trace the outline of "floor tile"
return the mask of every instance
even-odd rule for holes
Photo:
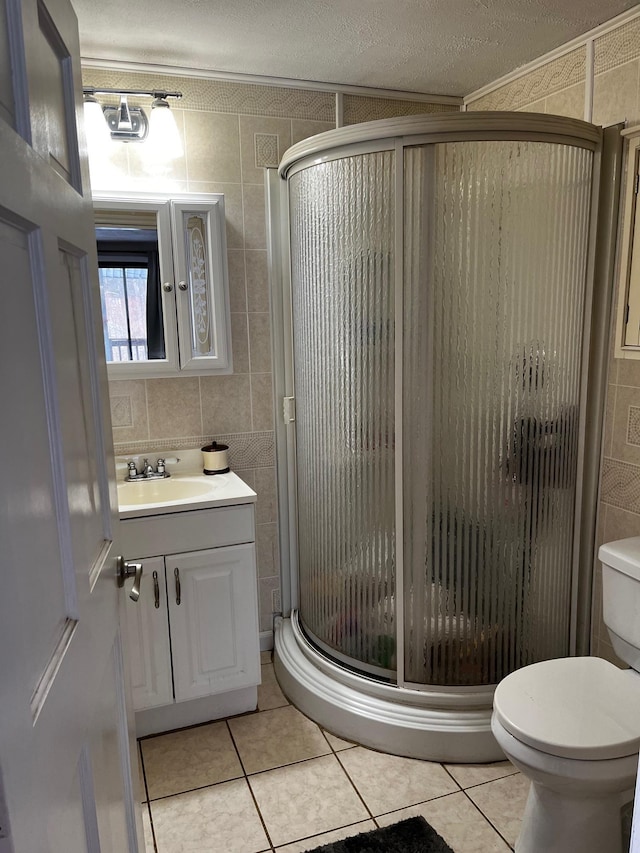
[[[291,705],[280,708],[266,711],[229,720],[229,725],[247,775],[329,753],[330,748],[318,726],[304,716]]]
[[[486,764],[444,764],[445,767],[463,789],[511,775],[517,774],[518,770],[508,761],[504,761]]]
[[[415,804],[459,790],[457,785],[439,764],[380,753],[360,747],[338,752],[338,757],[368,807],[374,816]]]
[[[142,809],[142,820],[144,833],[145,853],[155,853],[155,843],[154,843],[148,806],[146,803]]]
[[[147,739],[141,741],[143,759],[149,797],[153,799],[187,791],[199,787],[237,778],[244,774],[225,721],[211,724],[192,728]]]
[[[267,651],[261,651],[260,656],[261,664],[268,664],[272,663],[272,649]]]
[[[458,792],[414,806],[377,817],[377,821],[382,827],[413,816],[422,815],[443,838],[456,853],[509,853],[510,848],[463,792]]]
[[[152,817],[159,853],[256,853],[271,849],[245,779],[240,779],[151,802]]]
[[[371,818],[340,765],[336,757],[332,754],[249,777],[249,781],[273,844],[279,846]]]
[[[373,820],[369,820],[341,828],[327,833],[323,833],[304,840],[276,848],[279,853],[303,853],[316,847],[338,841],[358,834],[376,829],[376,825]]]
[[[467,789],[466,794],[470,797],[480,810],[507,840],[509,844],[513,846],[518,836],[529,788],[529,781],[519,773],[508,777]]]
[[[342,739],[337,736],[330,733],[324,730],[324,734],[333,750],[336,751],[341,751],[347,749],[353,748],[356,744]]]
[[[139,794],[140,802],[143,803],[147,801],[147,794],[143,770],[141,759],[140,747],[138,743],[138,747],[136,751],[137,757],[137,763],[139,779]]]
[[[288,701],[282,692],[279,686],[275,676],[273,665],[269,663],[261,666],[262,682],[258,687],[258,707],[259,711],[264,711],[288,705]]]

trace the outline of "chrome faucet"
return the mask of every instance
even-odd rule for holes
[[[136,481],[154,479],[162,479],[170,477],[170,474],[166,471],[164,459],[157,459],[156,468],[145,458],[143,463],[142,470],[138,473],[135,462],[131,460],[127,463],[129,472],[124,481]]]

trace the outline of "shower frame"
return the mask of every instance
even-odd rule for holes
[[[412,146],[455,141],[537,141],[577,145],[594,151],[582,358],[579,444],[571,594],[571,653],[586,654],[589,648],[591,595],[602,418],[611,309],[616,226],[622,150],[618,127],[605,131],[577,120],[526,113],[458,113],[433,116],[412,116],[340,128],[299,143],[287,151],[278,170],[267,170],[266,181],[273,332],[273,358],[280,536],[282,611],[274,620],[276,673],[286,693],[300,709],[334,733],[384,751],[442,761],[492,761],[502,757],[489,728],[494,685],[451,687],[420,684],[404,680],[403,605],[397,607],[397,682],[392,685],[354,668],[334,650],[310,641],[300,624],[297,611],[299,597],[297,564],[295,406],[288,177],[309,165],[371,152],[395,151],[395,317],[402,317],[403,283],[404,148]],[[395,530],[403,530],[402,399],[402,323],[396,322],[395,351]],[[396,536],[396,601],[403,602],[402,536]]]

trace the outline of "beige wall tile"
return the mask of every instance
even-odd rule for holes
[[[640,360],[632,359],[618,359],[616,362],[618,368],[617,375],[617,385],[626,386],[640,388]]]
[[[256,520],[258,524],[262,524],[277,521],[278,517],[276,482],[276,473],[275,468],[259,468],[254,470],[254,487],[258,495],[258,500],[256,516]]]
[[[247,304],[248,310],[252,312],[268,312],[270,307],[268,266],[267,255],[266,251],[248,251],[246,255]]]
[[[607,392],[605,408],[603,439],[603,455],[610,456],[613,436],[613,423],[617,390],[617,386],[609,384],[607,388]]]
[[[524,105],[518,108],[518,111],[523,112],[546,113],[546,99],[542,99]]]
[[[112,414],[113,430],[114,441],[118,442],[143,440],[149,438],[146,391],[145,380],[117,380],[109,383],[109,390]]]
[[[266,232],[264,187],[260,185],[243,185],[244,231],[246,250],[266,250]]]
[[[241,178],[239,139],[239,125],[237,116],[228,114],[190,111],[186,110],[185,115],[185,134],[187,154],[187,175],[189,181],[210,181],[239,183]]]
[[[640,467],[631,463],[605,457],[602,466],[600,499],[610,505],[624,509],[640,514]]]
[[[188,180],[188,192],[201,193],[220,193],[224,195],[227,249],[244,249],[244,232],[242,202],[242,188],[240,183]]]
[[[268,523],[264,524],[257,524],[256,531],[256,544],[258,568],[258,573],[259,577],[270,577],[279,576],[280,570],[278,530],[278,523]]]
[[[243,183],[252,183],[264,185],[264,166],[277,166],[283,153],[291,144],[291,121],[284,119],[280,119],[258,116],[240,116],[240,136],[242,179]]]
[[[279,590],[280,586],[279,578],[275,577],[269,578],[260,578],[258,584],[259,606],[259,623],[260,631],[270,631],[273,627],[273,594],[275,590]]]
[[[270,315],[266,313],[248,313],[249,333],[250,373],[270,373],[272,369],[271,364],[271,332]]]
[[[158,173],[156,174],[130,176],[121,184],[114,183],[105,189],[116,190],[122,190],[140,192],[159,193],[174,194],[184,193],[188,191],[188,185],[186,181],[176,179]]]
[[[242,203],[242,188],[240,183],[188,180],[188,191],[194,193],[220,193],[224,195],[227,249],[244,249],[244,233]]]
[[[251,374],[252,419],[253,431],[268,431],[274,428],[273,394],[272,385],[272,378],[271,374]]]
[[[245,266],[245,252],[228,248],[227,253],[229,285],[229,293],[230,309],[231,313],[240,312],[246,312],[247,308],[247,300]]]
[[[184,152],[181,157],[173,158],[163,157],[161,144],[152,145],[151,137],[143,143],[129,143],[129,172],[132,176],[169,179],[186,182],[187,178],[186,158]],[[185,151],[184,116],[183,110],[171,106],[171,112],[174,116],[184,151]],[[147,117],[151,117],[151,109],[144,106]]]
[[[128,151],[129,145],[111,140],[107,149],[96,152],[89,150],[90,175],[92,192],[126,187],[129,176],[129,158]]]
[[[234,373],[249,373],[249,349],[248,326],[248,319],[246,313],[231,313],[231,320],[232,347],[233,361],[233,369]]]
[[[606,125],[626,120],[630,122],[637,122],[640,118],[640,112],[638,100],[638,81],[640,62],[636,60],[595,76],[594,83],[593,110],[593,122],[597,124]]]
[[[624,386],[617,386],[615,400],[614,415],[612,425],[611,451],[610,455],[614,458],[640,466],[640,445],[629,443],[629,431],[631,414],[631,427],[634,423],[633,412],[629,413],[631,408],[640,409],[640,389]]]
[[[335,123],[331,122],[317,121],[309,121],[293,119],[291,123],[291,144],[293,145],[302,140],[321,133],[331,130],[335,128]]]
[[[197,377],[179,377],[175,378],[146,380],[149,420],[149,439],[156,438],[160,439],[193,435],[197,436],[202,435],[202,419],[201,415],[199,381]]]
[[[580,119],[584,119],[585,93],[585,83],[582,82],[547,97],[545,113],[559,115]]]
[[[640,536],[640,515],[622,508],[613,506],[607,506],[604,522],[603,537],[603,542],[609,542],[636,536]]]
[[[251,428],[251,416],[250,383],[249,376],[245,374],[234,374],[227,376],[205,376],[200,378],[203,420],[203,435],[209,435],[213,436],[231,433],[249,432]]]

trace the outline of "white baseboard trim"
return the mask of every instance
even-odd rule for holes
[[[260,651],[269,651],[273,649],[274,645],[274,636],[272,630],[260,632],[259,639]]]

